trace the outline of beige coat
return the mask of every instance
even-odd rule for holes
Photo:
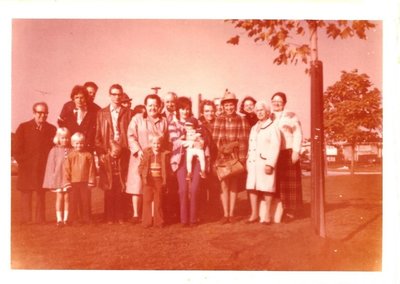
[[[141,178],[139,172],[139,166],[140,162],[139,158],[135,155],[139,150],[144,151],[144,149],[150,146],[149,137],[152,134],[157,134],[161,135],[166,136],[168,131],[166,118],[160,117],[159,119],[153,120],[149,118],[145,118],[141,115],[135,115],[132,119],[129,125],[127,133],[129,147],[131,154],[129,164],[126,188],[126,192],[130,194],[142,194],[142,183]]]
[[[275,174],[276,170],[275,168],[280,150],[281,136],[279,129],[268,119],[267,121],[263,122],[258,132],[257,130],[258,124],[257,122],[251,129],[249,140],[249,145],[247,159],[246,163],[248,175],[247,174],[246,189],[253,190],[257,190],[265,192],[275,192]],[[272,174],[268,175],[264,172],[265,165],[272,166],[274,169]]]

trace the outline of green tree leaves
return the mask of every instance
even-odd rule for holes
[[[357,69],[350,72],[343,71],[340,80],[328,88],[324,95],[324,117],[325,133],[328,142],[346,142],[355,145],[361,142],[368,142],[381,141],[382,117],[382,111],[381,92],[376,88],[372,84],[369,80],[369,76],[365,74],[359,74]]]

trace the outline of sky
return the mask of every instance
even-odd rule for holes
[[[12,132],[22,122],[32,118],[31,106],[34,102],[43,101],[48,102],[50,111],[48,121],[54,124],[63,104],[70,99],[70,93],[74,85],[81,84],[87,81],[95,81],[99,88],[95,102],[104,108],[109,102],[108,89],[112,84],[119,83],[133,100],[133,105],[142,104],[145,96],[152,92],[151,87],[161,86],[160,95],[172,90],[180,96],[190,96],[196,101],[197,95],[201,93],[203,98],[221,97],[227,88],[236,94],[239,100],[249,95],[259,100],[269,100],[275,92],[281,91],[287,94],[288,100],[287,108],[297,113],[303,125],[304,138],[310,136],[310,77],[304,73],[307,65],[300,63],[296,65],[273,65],[273,59],[278,55],[268,45],[255,43],[240,30],[234,28],[232,24],[223,20],[162,19],[12,19]],[[318,36],[319,59],[323,62],[324,90],[340,79],[341,71],[349,71],[356,69],[370,76],[370,80],[378,89],[382,90],[382,21],[375,21],[376,27],[367,32],[368,40],[357,39],[337,40],[328,39],[321,29]],[[226,41],[237,34],[241,35],[240,45],[227,44]],[[307,37],[300,42],[308,41]]]

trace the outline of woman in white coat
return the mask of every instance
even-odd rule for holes
[[[247,174],[246,188],[249,193],[251,208],[251,215],[246,222],[247,224],[258,222],[259,218],[258,209],[259,197],[264,198],[266,205],[266,215],[262,223],[267,225],[271,224],[271,205],[275,189],[275,169],[280,149],[281,135],[279,130],[270,118],[270,106],[264,101],[258,101],[255,106],[255,110],[258,121],[251,129],[249,140],[249,145],[247,159],[246,163],[248,175]]]

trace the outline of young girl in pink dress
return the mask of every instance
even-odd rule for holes
[[[63,187],[63,167],[64,161],[71,150],[70,137],[70,133],[68,129],[63,127],[57,129],[56,134],[53,140],[55,145],[49,153],[47,161],[44,180],[43,184],[43,188],[47,188],[56,193],[56,205],[55,203],[57,226],[61,226],[67,224],[68,220],[69,208],[69,197],[68,190]]]

